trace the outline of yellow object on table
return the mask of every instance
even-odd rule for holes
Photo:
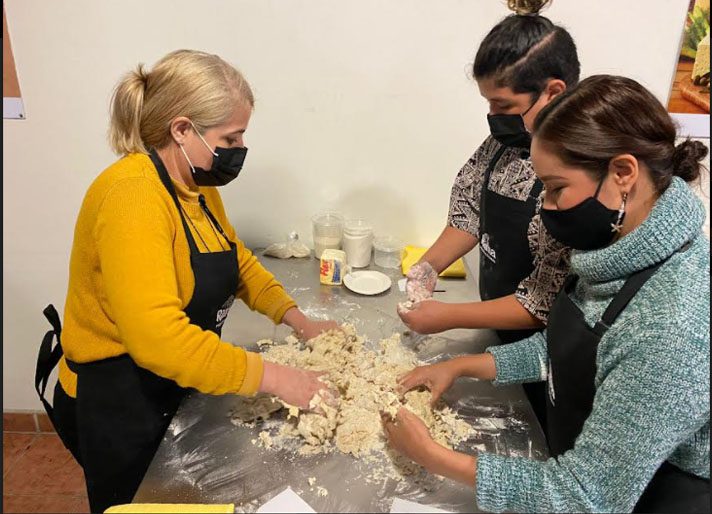
[[[111,507],[105,510],[105,514],[137,514],[141,513],[152,514],[188,513],[205,514],[234,514],[234,504],[170,504],[148,503],[136,503],[134,504],[124,504]]]
[[[419,261],[428,249],[427,248],[411,246],[410,245],[405,248],[403,258],[401,264],[403,276],[407,274],[411,267]],[[462,278],[466,278],[466,270],[464,262],[462,258],[460,258],[438,275],[441,277]]]

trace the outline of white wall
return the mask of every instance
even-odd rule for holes
[[[308,241],[312,213],[334,206],[350,216],[365,215],[375,223],[379,232],[389,232],[415,244],[428,245],[444,226],[451,182],[459,168],[487,134],[486,107],[467,74],[480,39],[507,12],[501,0],[355,0],[247,0],[73,1],[7,0],[5,4],[27,116],[25,121],[3,121],[4,152],[3,375],[5,409],[39,409],[32,386],[36,348],[47,327],[40,312],[49,301],[63,309],[73,228],[85,190],[96,175],[114,160],[105,141],[109,95],[119,77],[139,62],[151,64],[173,48],[196,48],[216,53],[239,66],[254,87],[258,103],[246,138],[250,150],[243,176],[223,191],[228,212],[242,238],[250,245],[263,245],[296,229]],[[568,26],[579,46],[584,75],[603,72],[626,74],[643,82],[665,101],[668,92],[687,0],[600,0],[596,2],[556,0],[547,15]]]

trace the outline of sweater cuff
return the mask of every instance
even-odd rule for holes
[[[257,305],[255,305],[255,309],[259,312],[270,318],[276,324],[280,324],[285,313],[291,308],[297,306],[296,302],[289,296],[281,285],[277,287],[273,287],[261,296]]]
[[[244,378],[240,387],[237,391],[237,394],[248,396],[254,396],[258,391],[262,380],[264,367],[261,354],[245,351],[246,365]]]
[[[512,478],[507,472],[506,461],[504,457],[484,452],[479,452],[478,457],[476,476],[476,502],[478,510],[486,512],[503,512],[508,504],[508,494],[511,487],[507,480]]]
[[[294,307],[298,307],[295,301],[290,298],[285,302],[281,305],[279,307],[272,318],[275,324],[279,324],[282,323],[283,318],[287,311]]]
[[[480,452],[478,456],[478,462],[476,478],[476,502],[478,509],[488,512],[551,512],[550,508],[541,509],[548,504],[542,497],[541,467],[545,463],[522,457],[511,457]]]
[[[541,381],[545,380],[547,375],[547,365],[544,354],[539,351],[537,339],[542,334],[535,334],[530,337],[521,341],[487,348],[486,352],[491,353],[495,360],[496,376],[493,382],[494,386]]]

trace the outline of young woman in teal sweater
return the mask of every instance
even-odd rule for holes
[[[551,235],[573,249],[571,274],[552,307],[546,331],[516,343],[488,348],[484,354],[461,357],[413,370],[401,379],[404,391],[421,385],[431,389],[435,401],[459,376],[491,380],[497,385],[547,381],[548,439],[551,457],[544,462],[480,452],[477,457],[447,449],[434,442],[420,419],[403,408],[394,422],[384,421],[387,436],[395,448],[432,472],[475,486],[478,508],[490,511],[531,512],[709,512],[710,403],[709,242],[702,232],[706,211],[687,183],[698,179],[707,147],[690,139],[676,146],[676,127],[660,102],[637,82],[621,77],[600,75],[588,78],[553,101],[536,118],[531,152],[534,169],[546,188],[541,217]]]

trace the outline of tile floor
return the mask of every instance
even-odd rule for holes
[[[82,470],[52,430],[51,424],[44,415],[25,414],[17,415],[3,413],[3,513],[88,513],[89,509]]]

